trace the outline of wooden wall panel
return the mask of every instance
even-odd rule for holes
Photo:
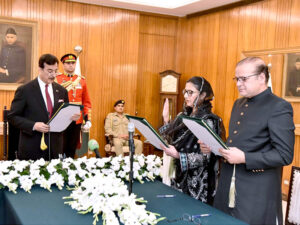
[[[131,11],[70,2],[63,0],[0,0],[0,16],[18,18],[38,21],[38,56],[45,53],[51,53],[55,55],[59,58],[64,54],[68,52],[73,52],[74,46],[79,45],[83,46],[83,51],[80,57],[82,74],[86,77],[92,102],[92,122],[91,137],[99,141],[101,154],[104,155],[104,118],[113,108],[113,102],[121,98],[126,100],[127,112],[134,115],[136,100],[137,68],[138,64],[139,28],[139,13]],[[14,95],[14,91],[0,91],[0,106],[2,110],[4,105],[9,106]]]
[[[300,11],[300,1],[296,0],[268,0],[247,5],[199,16],[184,19],[180,19],[178,33],[176,70],[184,75],[183,76],[181,87],[184,85],[184,81],[195,75],[202,75],[211,82],[215,93],[214,111],[224,119],[226,129],[228,126],[231,108],[234,101],[239,96],[232,78],[234,76],[235,64],[241,59],[243,51],[250,51],[266,49],[295,47],[300,45],[299,33],[300,23],[299,17]],[[281,96],[282,73],[277,72],[272,75],[274,93]],[[300,123],[300,103],[292,103],[294,110],[294,119],[295,123]],[[271,58],[272,64],[276,66],[276,62],[282,65],[283,56],[275,56]],[[299,148],[295,148],[295,158],[299,157],[300,153]],[[284,172],[284,176],[289,176],[289,172]],[[265,61],[271,60],[266,56]],[[183,100],[181,96],[179,106]],[[209,54],[202,52],[208,50]],[[280,67],[275,70],[280,71]],[[215,68],[214,70],[206,68]]]
[[[177,27],[176,23],[177,19],[159,18],[151,16],[141,15],[140,24],[140,42],[139,49],[138,72],[138,76],[137,80],[138,84],[137,95],[137,116],[146,117],[156,129],[159,125],[161,115],[158,115],[159,110],[160,94],[159,72],[166,70],[174,70],[175,68],[176,37]]]

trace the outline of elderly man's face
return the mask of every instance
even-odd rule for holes
[[[256,74],[256,70],[255,72],[256,67],[254,63],[246,63],[237,67],[235,77],[238,79],[237,83],[237,87],[239,92],[241,96],[249,98],[253,97],[258,94],[264,89],[266,88],[264,76],[264,74],[260,73],[261,74]],[[245,77],[244,78],[244,79],[241,78]]]
[[[122,113],[124,112],[124,104],[120,103],[121,104],[117,104],[114,108],[116,112],[121,114]]]
[[[14,34],[7,34],[5,37],[8,44],[11,45],[15,43],[17,39],[17,36]]]
[[[300,70],[300,62],[296,62],[295,65],[296,69],[299,70]]]
[[[49,65],[45,63],[44,64],[44,68],[40,68],[39,66],[39,76],[42,81],[47,84],[53,83],[58,72],[58,66],[56,62],[54,65]]]

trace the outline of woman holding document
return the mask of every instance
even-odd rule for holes
[[[165,124],[160,130],[161,134],[165,137],[169,144],[169,148],[162,147],[166,154],[174,158],[175,170],[175,177],[171,181],[171,186],[185,193],[190,195],[194,198],[206,203],[212,204],[215,193],[216,183],[218,168],[217,157],[213,154],[202,154],[197,139],[187,127],[183,124],[182,120],[179,116],[182,114],[188,116],[205,120],[210,127],[221,137],[225,137],[225,130],[221,119],[216,115],[211,112],[212,107],[211,102],[214,96],[211,86],[207,80],[202,77],[193,77],[186,82],[185,88],[183,91],[184,99],[183,112],[179,113],[173,121],[169,122],[168,101],[167,99],[163,111],[163,117]]]

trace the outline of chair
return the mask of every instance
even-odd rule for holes
[[[7,116],[9,112],[9,110],[4,105],[3,116],[3,135],[4,139],[3,143],[4,159],[13,160],[17,158],[17,154],[18,148],[19,138],[20,130],[8,122]]]
[[[293,166],[292,169],[290,181],[289,192],[288,197],[286,214],[285,223],[287,225],[295,225],[300,224],[300,167],[297,167]]]
[[[105,149],[106,155],[107,157],[112,156],[116,156],[116,155],[113,142],[113,135],[105,134],[106,142]],[[129,146],[122,146],[124,155],[129,155]],[[134,134],[134,137],[138,137],[136,138],[140,139],[140,135],[138,134]]]
[[[8,154],[7,156],[8,150],[8,144],[7,142],[8,138],[7,140],[8,135],[7,130],[8,122],[7,117],[8,111],[6,107],[7,106],[4,106],[3,115],[3,159],[6,160],[8,159]]]

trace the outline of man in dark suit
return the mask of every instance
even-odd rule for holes
[[[268,68],[262,59],[255,57],[250,57],[244,59],[237,64],[234,78],[239,92],[242,97],[235,102],[231,113],[231,117],[229,127],[229,135],[227,140],[228,150],[224,149],[219,150],[223,157],[223,161],[221,166],[220,177],[216,195],[214,201],[214,206],[219,209],[249,224],[271,225],[269,224],[283,224],[282,211],[281,185],[282,167],[291,163],[293,159],[294,146],[295,138],[294,134],[293,111],[291,104],[281,98],[275,96],[267,85],[269,77]],[[208,153],[205,145],[202,142],[200,146],[203,153]]]
[[[60,85],[54,82],[54,80],[57,74],[59,61],[56,57],[50,54],[43,54],[39,60],[39,73],[37,78],[24,85],[20,86],[16,91],[15,96],[12,102],[10,112],[8,115],[9,122],[14,126],[20,129],[20,133],[18,153],[18,158],[21,159],[26,160],[30,159],[35,160],[42,158],[47,160],[57,158],[63,151],[63,134],[54,132],[49,133],[50,126],[47,123],[52,114],[55,113],[61,104],[69,101],[67,90]],[[45,133],[45,142],[48,147],[45,151],[40,148],[42,133]],[[80,114],[74,114],[71,119],[76,121],[80,116]]]

